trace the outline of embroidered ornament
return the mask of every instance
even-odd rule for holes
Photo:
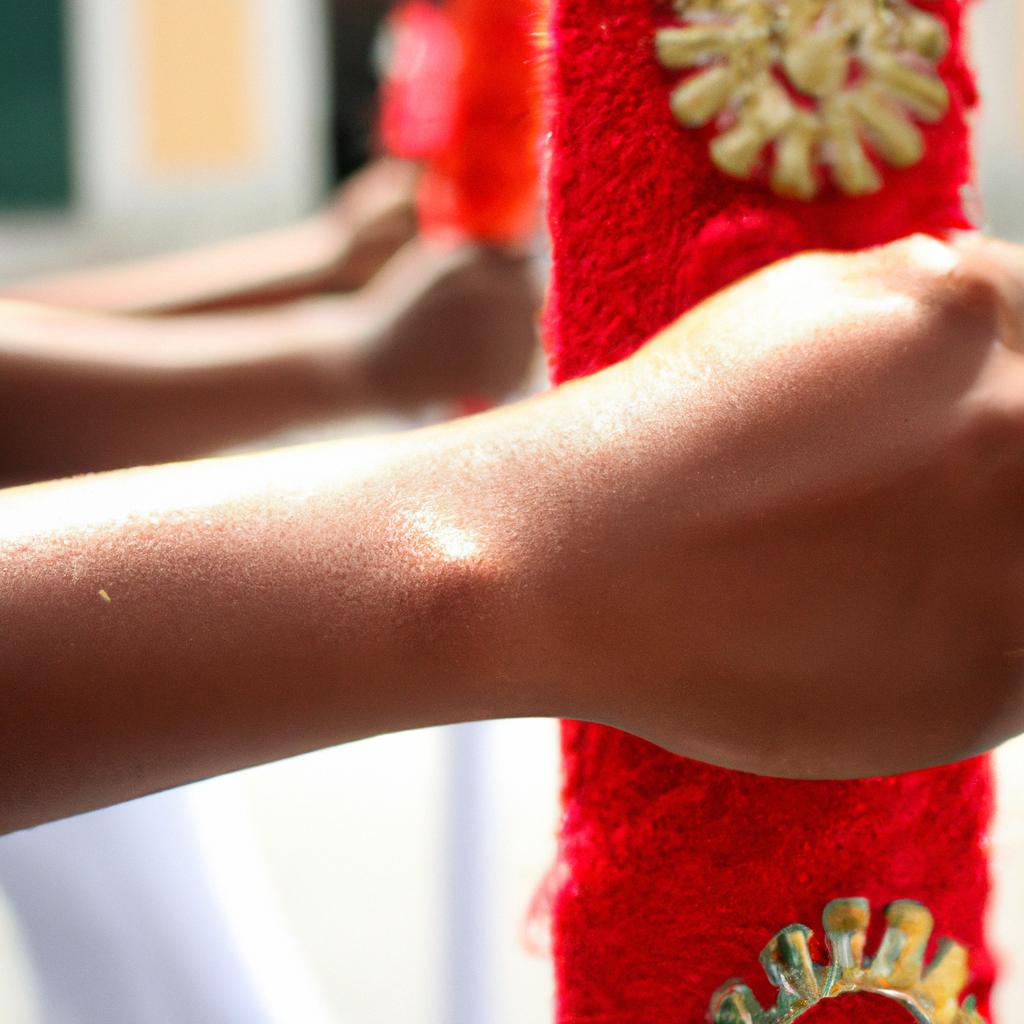
[[[719,132],[709,145],[713,162],[725,173],[744,180],[753,176],[769,146],[770,184],[779,195],[808,200],[818,194],[822,184],[818,168],[823,165],[837,187],[851,196],[877,192],[883,178],[865,150],[865,142],[882,161],[899,168],[917,164],[924,152],[924,139],[915,121],[930,123],[940,120],[950,105],[947,89],[935,68],[950,43],[944,23],[907,0],[675,0],[682,25],[659,28],[656,35],[657,60],[668,70],[693,70],[672,92],[670,103],[674,116],[684,127],[695,128],[714,123]]]
[[[759,959],[770,981],[780,990],[776,1005],[764,1010],[749,987],[738,981],[729,982],[715,993],[708,1013],[711,1024],[790,1024],[822,1000],[867,992],[890,999],[905,1007],[918,1024],[985,1024],[972,998],[960,1005],[960,995],[968,980],[968,954],[964,947],[946,938],[940,941],[931,963],[925,968],[924,954],[935,923],[930,911],[917,901],[901,900],[886,907],[887,928],[873,960],[863,956],[871,911],[867,900],[857,898],[834,900],[824,910],[823,923],[831,960],[826,966],[814,962],[809,949],[810,929],[800,923],[783,929],[766,946]]]

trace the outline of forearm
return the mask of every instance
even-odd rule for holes
[[[3,293],[9,298],[86,310],[127,313],[179,313],[278,302],[321,291],[329,280],[340,254],[345,251],[347,234],[342,224],[322,213],[299,224],[202,248],[139,261],[75,271],[6,286]]]
[[[489,592],[504,569],[490,534],[463,523],[439,496],[451,491],[453,461],[431,441],[425,467],[423,441],[411,434],[404,439],[343,444],[111,474],[0,493],[0,830],[16,829],[218,773],[382,732],[539,710],[521,691],[489,688],[480,650],[496,632]]]
[[[338,306],[329,312],[306,306],[248,315],[194,316],[172,321],[65,314],[39,307],[5,306],[0,341],[0,477],[8,481],[29,480],[193,456],[331,415],[360,404],[365,397],[360,367],[369,329],[364,318],[342,300],[332,300]]]
[[[87,310],[128,313],[176,313],[210,311],[283,302],[327,291],[347,291],[360,288],[415,230],[413,198],[417,168],[404,161],[381,157],[349,179],[324,207],[299,223],[224,242],[151,259],[69,273],[7,286],[2,291],[10,298]]]

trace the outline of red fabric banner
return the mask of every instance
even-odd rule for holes
[[[422,230],[429,236],[503,244],[523,244],[537,231],[542,76],[536,35],[542,30],[541,0],[447,0],[442,5],[425,0],[406,0],[389,17],[390,57],[382,90],[379,137],[387,153],[425,164],[418,200]]]
[[[448,0],[446,8],[456,29],[461,54],[451,137],[428,164],[420,196],[421,218],[425,232],[436,235],[451,235],[499,244],[520,243],[529,238],[537,228],[538,153],[540,128],[540,81],[535,34],[538,28],[539,0]]]
[[[758,967],[757,956],[776,930],[798,921],[819,933],[822,908],[833,897],[866,896],[878,910],[895,898],[913,898],[930,905],[941,933],[969,946],[979,1008],[985,1011],[994,968],[983,934],[989,883],[984,841],[992,810],[991,764],[986,758],[927,772],[859,782],[805,783],[758,778],[680,759],[612,729],[570,722],[564,724],[565,814],[560,850],[566,877],[554,904],[560,1024],[700,1024],[715,988],[731,977],[744,976],[766,1006],[775,1000]],[[622,358],[704,296],[770,261],[810,248],[852,249],[885,242],[918,230],[939,235],[968,225],[961,197],[971,171],[966,117],[975,100],[974,84],[963,58],[961,0],[917,4],[947,23],[952,47],[938,67],[951,95],[950,109],[938,123],[922,126],[927,154],[912,167],[882,169],[885,186],[876,194],[852,198],[829,186],[812,202],[779,198],[764,183],[733,180],[714,168],[707,152],[711,129],[683,130],[670,112],[669,95],[680,74],[663,71],[654,55],[655,28],[674,21],[672,6],[653,0],[557,0],[552,17],[553,122],[550,215],[554,252],[554,289],[548,316],[548,344],[556,382],[583,375]],[[813,1010],[815,1024],[872,1020],[873,1024],[905,1024],[908,1011],[870,997],[847,997]]]

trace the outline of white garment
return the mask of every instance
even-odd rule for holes
[[[37,984],[42,1024],[271,1024],[250,975],[237,954],[221,910],[209,886],[182,793],[171,792],[0,838],[0,883],[17,918]]]

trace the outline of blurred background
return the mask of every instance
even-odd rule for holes
[[[551,1019],[552,978],[546,948],[543,883],[554,863],[558,776],[556,724],[550,722],[514,722],[436,730],[374,740],[242,773],[0,841],[0,1019],[6,1024],[185,1024],[349,1024],[510,1024]],[[336,182],[362,165],[372,151],[377,25],[388,4],[369,0],[2,0],[0,15],[0,284],[50,271],[146,256],[293,222],[318,207]],[[975,9],[973,47],[985,101],[978,128],[980,210],[989,230],[1024,242],[1024,0],[986,0]],[[1003,1021],[1024,1004],[1020,943],[1024,913],[1024,748],[1019,742],[1000,751],[1000,815],[993,841],[997,888],[995,926],[1007,950]],[[347,431],[394,428],[406,422],[376,420],[348,424]]]

